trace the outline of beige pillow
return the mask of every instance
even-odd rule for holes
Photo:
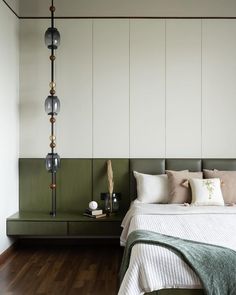
[[[223,194],[224,202],[227,204],[236,203],[236,171],[227,171],[209,170],[205,170],[204,168],[203,172],[204,174],[204,178],[220,178],[221,182],[221,189]]]
[[[191,190],[189,186],[187,184],[189,179],[194,178],[202,179],[203,177],[203,173],[201,172],[178,171],[171,171],[167,170],[169,190],[169,203],[181,204],[186,203],[191,203]]]
[[[190,179],[190,183],[192,191],[192,205],[209,206],[224,206],[224,201],[221,189],[221,182],[219,178],[211,178],[209,179]]]

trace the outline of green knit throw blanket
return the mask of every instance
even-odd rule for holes
[[[160,234],[155,232],[144,230],[136,230],[129,234],[124,253],[120,271],[120,280],[122,281],[126,271],[129,266],[129,262],[132,248],[135,244],[142,243],[164,247],[172,251],[184,260],[195,272],[201,280],[205,294],[210,295],[236,295],[236,251],[224,247],[178,238]]]

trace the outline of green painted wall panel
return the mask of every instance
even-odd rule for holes
[[[82,211],[87,207],[88,203],[92,198],[92,159],[61,159],[61,166],[57,174],[57,211],[66,211],[73,212]],[[49,187],[51,180],[51,174],[46,171],[45,166],[45,159],[19,159],[19,169],[20,211],[50,212],[51,208],[51,191]]]
[[[75,212],[82,211],[87,207],[89,202],[93,199],[99,202],[102,207],[103,203],[100,199],[100,193],[107,191],[106,159],[76,159],[61,159],[61,166],[57,174],[57,208],[58,212]],[[51,206],[51,191],[49,188],[51,181],[51,175],[45,169],[45,159],[25,159],[21,158],[19,161],[19,172],[20,176],[19,180],[20,192],[20,211],[46,212],[50,212]],[[122,192],[122,198],[120,202],[121,206],[121,211],[126,211],[129,206],[130,201],[129,192],[129,159],[112,159],[112,163],[114,176],[114,192]]]
[[[45,163],[44,159],[20,159],[19,162],[19,206],[20,210],[27,211],[50,211],[51,203],[51,196],[49,187],[50,181],[50,176],[47,172],[45,168]]]
[[[83,211],[88,205],[92,198],[92,161],[89,159],[61,159],[61,166],[58,172],[58,179],[57,202],[57,207],[58,211],[70,212],[74,212]]]
[[[129,190],[129,159],[111,159],[112,163],[113,172],[114,180],[114,192],[122,192],[121,207],[121,211],[126,211],[130,203]],[[107,192],[108,188],[107,179],[107,165],[106,163],[108,159],[94,159],[93,162],[93,199],[98,202],[103,207],[103,203],[100,199],[100,192]]]

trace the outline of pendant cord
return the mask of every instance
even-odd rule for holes
[[[51,143],[52,163],[51,177],[52,191],[52,209],[51,214],[52,216],[56,216],[56,173],[55,169],[54,148],[54,126],[55,122],[54,117],[54,102],[52,101],[52,105],[51,122]],[[51,11],[51,35],[52,33],[51,40],[51,88],[50,93],[52,97],[52,100],[55,98],[54,97],[55,91],[54,70],[54,64],[55,60],[54,53],[54,13],[55,9],[54,5],[54,1],[52,0],[50,9]]]

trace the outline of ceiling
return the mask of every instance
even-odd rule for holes
[[[236,0],[54,0],[56,8],[56,16],[63,17],[236,17]],[[51,2],[50,0],[5,0],[20,17],[45,17],[49,16],[49,12],[48,8]]]

